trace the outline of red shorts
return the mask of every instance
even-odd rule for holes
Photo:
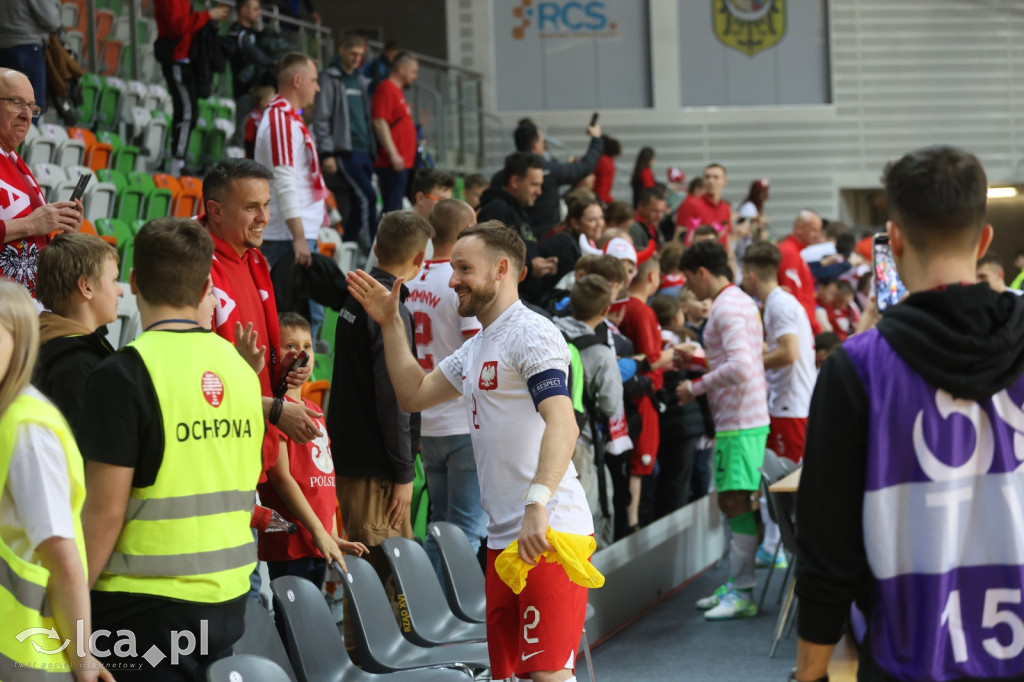
[[[777,417],[772,416],[770,420],[770,430],[767,442],[767,448],[779,456],[789,459],[798,464],[802,462],[804,452],[806,437],[807,418]]]
[[[528,574],[525,588],[518,596],[497,575],[493,565],[500,551],[488,548],[486,579],[486,628],[492,679],[499,680],[515,675],[521,678],[529,678],[531,672],[560,670],[566,668],[575,669],[575,657],[579,647],[586,615],[587,589],[570,581],[561,565],[546,562],[544,558]]]
[[[658,413],[649,397],[645,396],[635,405],[642,420],[641,432],[634,443],[630,472],[630,476],[644,476],[649,475],[653,472],[654,466],[660,443],[660,429]]]

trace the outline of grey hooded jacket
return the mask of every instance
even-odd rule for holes
[[[320,87],[314,106],[313,134],[320,158],[330,155],[336,155],[352,151],[350,116],[348,102],[345,91],[342,71],[337,64],[332,64],[321,73],[318,80]],[[376,156],[376,139],[372,126],[371,109],[371,100],[368,91],[370,79],[357,70],[358,78],[363,94],[371,156]]]

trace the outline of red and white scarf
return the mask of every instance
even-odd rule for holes
[[[41,190],[33,175],[19,155],[15,151],[8,154],[0,150],[0,220],[9,220],[27,217],[32,212],[46,203]],[[26,287],[34,297],[34,292],[39,252],[50,240],[48,235],[40,235],[19,240],[0,245],[0,277],[11,279]]]
[[[303,141],[310,159],[309,177],[313,190],[314,201],[321,201],[326,199],[329,193],[324,182],[317,152],[311,135],[299,114],[289,101],[277,94],[270,102],[264,112],[264,117],[277,112],[283,120],[283,130],[279,130],[277,135],[272,134],[271,145],[271,157],[273,165],[294,165],[292,154],[291,138],[292,124],[297,123],[303,136]],[[271,117],[271,125],[275,124],[275,119]]]

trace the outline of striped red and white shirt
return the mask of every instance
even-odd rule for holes
[[[717,432],[764,427],[770,423],[767,403],[768,389],[763,366],[763,351],[764,333],[758,308],[750,297],[734,285],[727,285],[713,300],[703,338],[709,370],[703,377],[692,382],[692,392],[696,395],[707,394]]]
[[[275,96],[267,106],[257,129],[254,160],[273,170],[274,179],[271,183],[272,197],[269,222],[264,231],[264,240],[291,241],[293,237],[284,221],[300,217],[303,223],[305,238],[316,239],[323,223],[325,212],[324,200],[327,196],[317,154],[310,133],[290,103],[280,96]]]

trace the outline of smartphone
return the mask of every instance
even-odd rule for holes
[[[876,303],[880,313],[890,306],[898,303],[907,293],[906,288],[898,274],[887,234],[876,234],[873,239],[873,273],[876,290]]]
[[[305,351],[301,351],[296,357],[290,368],[285,372],[274,391],[274,397],[282,397],[286,392],[288,388],[287,381],[287,374],[295,370],[305,367],[309,361],[309,356]]]
[[[74,189],[70,199],[72,201],[80,200],[84,193],[85,189],[92,177],[92,175],[87,173],[82,173]]]
[[[598,112],[594,112],[590,120],[589,127],[592,127],[596,125],[598,121],[599,117],[599,113]]]

